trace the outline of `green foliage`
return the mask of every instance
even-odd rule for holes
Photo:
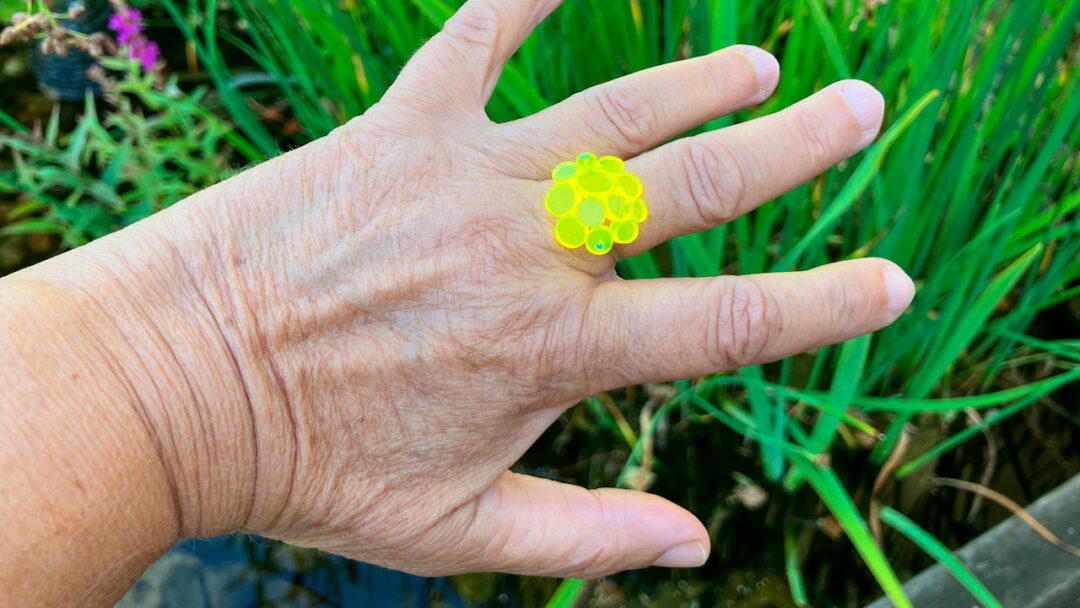
[[[792,600],[798,608],[804,608],[810,605],[806,594],[804,581],[800,565],[799,549],[794,527],[790,521],[785,523],[784,530],[785,569]]]
[[[10,22],[12,16],[18,12],[27,10],[27,4],[26,0],[0,0],[0,22]]]
[[[97,103],[88,94],[82,116],[74,130],[62,137],[59,133],[59,112],[56,106],[43,134],[18,133],[0,136],[0,145],[12,153],[13,168],[0,175],[0,192],[22,194],[26,200],[8,213],[10,224],[0,230],[0,236],[31,232],[48,232],[61,235],[63,246],[75,247],[137,221],[205,187],[218,182],[228,176],[229,141],[253,155],[258,154],[224,123],[210,114],[199,105],[206,89],[187,94],[180,91],[173,79],[159,91],[150,75],[144,75],[127,60],[107,59],[105,65],[126,75],[113,86],[110,95],[116,106],[103,118],[99,118]]]
[[[577,604],[577,599],[586,587],[586,582],[578,579],[568,579],[558,588],[546,605],[546,608],[574,608]]]
[[[812,486],[832,513],[882,587],[886,595],[897,608],[911,608],[911,604],[901,587],[900,583],[881,549],[871,535],[866,523],[849,494],[831,469],[814,462],[801,454],[794,452],[790,455],[793,465]]]
[[[899,512],[885,505],[881,510],[881,517],[884,522],[900,532],[921,548],[940,562],[967,590],[987,608],[1001,608],[1002,605],[970,570],[937,539]]]

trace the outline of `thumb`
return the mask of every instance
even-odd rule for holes
[[[479,549],[475,569],[501,571],[527,575],[585,578],[594,578],[622,570],[651,566],[697,567],[705,562],[711,544],[703,524],[686,510],[660,497],[636,491],[613,489],[586,490],[580,487],[508,472],[477,499],[475,518],[464,540],[467,546]]]

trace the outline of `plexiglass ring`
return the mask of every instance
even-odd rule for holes
[[[602,255],[610,251],[615,243],[623,244],[633,242],[639,234],[639,224],[648,217],[647,204],[642,200],[643,188],[641,181],[633,174],[625,171],[624,162],[617,157],[607,156],[601,158],[586,152],[572,162],[564,162],[553,168],[552,177],[555,183],[546,195],[545,204],[548,211],[558,218],[554,228],[555,239],[564,247],[574,249],[583,245],[591,254]]]

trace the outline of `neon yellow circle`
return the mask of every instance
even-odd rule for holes
[[[631,205],[631,216],[634,221],[639,223],[645,220],[648,215],[648,209],[646,203],[640,199],[635,199]]]
[[[612,235],[609,229],[605,227],[598,227],[591,230],[586,237],[586,247],[590,253],[597,255],[602,255],[610,251],[613,245],[613,240]]]
[[[626,199],[618,195],[612,195],[607,200],[606,211],[608,220],[615,221],[625,219],[630,215],[631,209]]]
[[[556,166],[552,173],[553,180],[557,183],[562,183],[570,181],[573,178],[577,171],[577,165],[573,162],[565,162]]]
[[[594,163],[598,160],[595,154],[589,153],[582,153],[577,159],[576,164],[583,167],[590,165]]]
[[[599,159],[599,163],[604,171],[614,174],[618,174],[623,172],[625,167],[623,160],[613,156],[605,156]]]
[[[629,243],[635,240],[639,233],[638,224],[631,220],[617,222],[611,225],[611,230],[614,241],[621,244]]]
[[[567,184],[560,184],[553,187],[548,191],[545,202],[548,211],[557,216],[562,216],[571,212],[575,203],[575,193],[572,187]]]
[[[578,218],[572,216],[562,218],[556,223],[555,230],[555,235],[558,242],[565,247],[572,249],[580,246],[585,242],[586,236],[586,228]]]
[[[577,182],[579,187],[584,191],[592,193],[604,193],[610,191],[613,185],[611,178],[602,172],[598,171],[591,171],[579,175]]]
[[[582,202],[578,208],[577,215],[586,226],[597,226],[603,223],[605,214],[603,206],[598,200],[590,198]]]
[[[642,185],[639,179],[634,175],[630,173],[623,173],[618,176],[618,182],[620,187],[628,198],[634,199],[642,195]]]

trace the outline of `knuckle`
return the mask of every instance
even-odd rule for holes
[[[768,292],[751,279],[736,277],[726,277],[719,283],[721,292],[718,298],[718,312],[714,337],[709,344],[709,359],[719,367],[735,368],[757,362],[772,342],[778,323],[776,317],[778,311]]]
[[[673,149],[682,164],[690,200],[703,225],[711,226],[727,222],[737,217],[745,204],[747,194],[747,179],[735,156],[727,146],[716,142],[708,144],[692,140],[685,140]]]
[[[648,100],[642,96],[633,94],[624,87],[609,85],[586,90],[584,94],[586,105],[603,117],[625,142],[638,149],[646,148],[651,144],[658,129],[659,119],[658,113]]]
[[[621,534],[611,528],[596,532],[597,536],[582,540],[581,544],[575,547],[571,545],[565,559],[567,566],[565,574],[576,577],[595,578],[613,573],[619,570],[618,564],[619,556],[625,555]],[[606,514],[607,508],[599,492],[590,489],[587,494],[594,503],[598,519],[603,522],[620,514]]]
[[[596,547],[576,557],[575,563],[568,576],[578,578],[592,579],[608,575],[618,571],[618,567],[614,565],[613,555],[619,555],[620,543],[617,535],[613,535],[608,546]]]
[[[838,281],[827,292],[822,303],[824,310],[830,311],[827,318],[833,328],[841,328],[850,324],[853,319],[865,314],[867,301],[865,295],[857,284],[853,285],[845,281]]]
[[[846,320],[850,320],[853,307],[850,298],[853,294],[847,285],[842,282],[833,288],[833,291],[824,300],[823,305],[826,307],[823,309],[829,311],[827,318],[831,323],[831,327],[842,327]]]
[[[835,146],[833,144],[834,139],[832,129],[818,114],[808,111],[802,111],[797,116],[797,127],[798,135],[811,157],[815,159],[826,159],[832,157]]]
[[[461,46],[472,47],[487,51],[498,47],[500,33],[504,30],[502,26],[503,20],[502,16],[494,6],[487,4],[474,4],[456,12],[445,24],[443,28],[443,33],[447,38]]]
[[[825,304],[831,312],[829,319],[837,331],[856,326],[861,326],[868,322],[880,311],[888,309],[888,295],[876,285],[876,277],[871,276],[867,278],[861,277],[857,280],[836,281],[831,283],[826,294],[823,298]]]

